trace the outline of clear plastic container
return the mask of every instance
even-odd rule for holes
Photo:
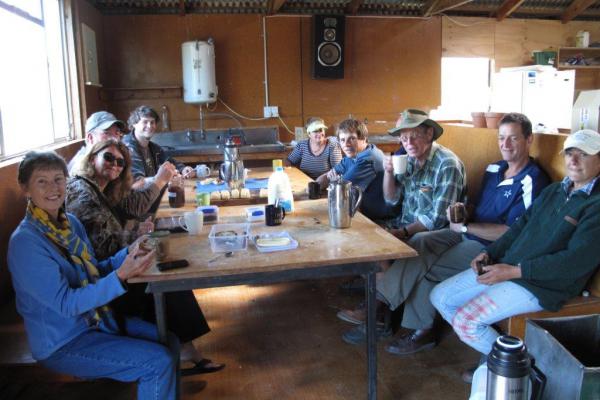
[[[285,209],[286,213],[290,213],[294,211],[294,201],[289,178],[282,168],[284,167],[276,167],[276,169],[269,178],[268,183],[268,203],[273,205],[277,203]]]
[[[248,242],[250,229],[250,223],[243,223],[241,224],[219,224],[212,226],[209,236],[208,235],[211,245],[211,249],[213,253],[231,252],[235,251],[246,250]]]
[[[252,206],[254,207],[249,207],[244,210],[246,210],[247,220],[250,222],[263,221],[264,223],[265,217],[265,207],[263,206]]]
[[[298,242],[290,236],[288,232],[284,231],[280,232],[273,232],[266,234],[261,234],[253,236],[252,239],[253,243],[259,252],[265,253],[295,249],[298,247]],[[281,239],[283,238],[288,239],[288,243],[280,245],[272,244],[274,245],[260,246],[260,239]]]

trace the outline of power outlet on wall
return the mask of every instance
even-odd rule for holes
[[[264,109],[264,118],[270,118],[274,117],[275,118],[279,117],[278,108],[278,106],[265,106]]]

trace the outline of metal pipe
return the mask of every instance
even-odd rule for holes
[[[264,66],[264,75],[265,97],[265,106],[269,106],[269,99],[268,78],[267,55],[267,45],[266,22],[266,17],[264,16],[262,17],[263,33],[263,44]]]
[[[200,131],[201,139],[203,139],[203,141],[206,137],[204,129],[204,120],[203,105],[202,102],[199,106],[200,110],[199,112],[200,126]]]

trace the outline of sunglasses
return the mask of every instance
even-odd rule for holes
[[[116,156],[109,152],[104,152],[106,153],[103,153],[103,160],[109,163],[116,163],[117,166],[121,168],[125,166],[125,159],[123,158],[117,158]]]

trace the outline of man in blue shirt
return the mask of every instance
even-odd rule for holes
[[[549,181],[548,177],[529,156],[529,149],[533,140],[531,123],[524,114],[506,114],[500,122],[498,138],[502,160],[487,166],[480,194],[470,222],[450,223],[449,228],[430,232],[426,235],[408,241],[418,252],[419,256],[394,262],[377,283],[378,298],[393,310],[405,303],[402,324],[403,330],[399,337],[386,346],[386,351],[398,355],[412,354],[435,346],[435,333],[433,329],[435,310],[429,300],[429,294],[436,284],[468,267],[470,262],[484,246],[502,235],[516,219],[521,216]],[[339,317],[349,322],[362,323],[362,310],[347,310],[339,313]],[[355,338],[356,334],[349,337]]]
[[[341,162],[328,172],[316,179],[322,187],[326,187],[330,181],[341,178],[351,182],[363,190],[363,198],[360,208],[361,212],[371,219],[377,219],[388,218],[394,215],[394,208],[385,202],[382,190],[383,172],[384,153],[374,145],[368,143],[368,131],[366,126],[363,122],[353,119],[347,119],[338,124],[337,133],[339,142],[345,155]]]

